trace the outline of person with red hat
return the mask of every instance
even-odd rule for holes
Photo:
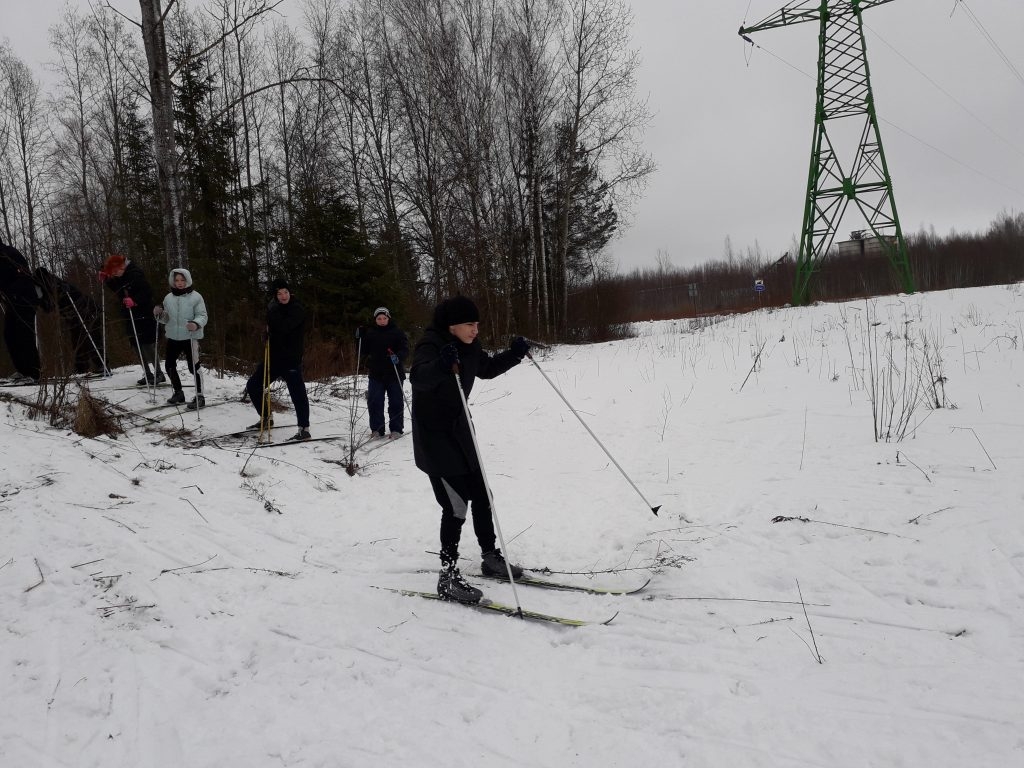
[[[141,268],[134,262],[119,254],[114,254],[107,258],[98,276],[117,298],[131,344],[138,352],[142,361],[144,376],[137,382],[137,386],[149,386],[166,381],[163,372],[158,369],[154,372],[151,368],[151,362],[155,362],[157,330],[157,324],[153,314],[153,296],[152,289]]]

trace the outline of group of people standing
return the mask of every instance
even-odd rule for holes
[[[506,561],[497,545],[489,489],[482,468],[467,402],[477,378],[490,379],[512,370],[528,354],[529,342],[516,336],[506,350],[491,356],[479,341],[480,310],[472,300],[459,294],[440,303],[413,352],[410,370],[413,453],[416,466],[427,475],[440,512],[440,569],[436,591],[443,599],[476,604],[483,594],[460,574],[459,549],[462,528],[471,510],[474,530],[481,552],[481,570],[488,576],[519,578],[523,569]],[[138,352],[143,371],[138,386],[153,386],[169,379],[172,389],[167,405],[186,404],[176,362],[183,356],[195,383],[195,396],[185,405],[189,410],[205,407],[198,345],[210,320],[206,305],[187,268],[171,269],[168,275],[168,292],[158,304],[142,269],[126,257],[114,254],[106,259],[98,279],[116,296],[131,345]],[[268,398],[271,382],[284,380],[295,410],[298,430],[292,440],[310,440],[310,408],[302,370],[307,312],[284,278],[271,283],[273,295],[267,307],[264,357],[246,383],[249,399],[260,418],[250,429],[266,430],[274,426]],[[405,362],[409,354],[409,339],[393,320],[389,308],[381,306],[373,312],[373,324],[355,332],[360,354],[368,372],[367,399],[370,437],[395,439],[405,434]],[[18,372],[38,381],[40,369],[34,338],[38,280],[45,278],[77,313],[82,294],[49,273],[35,281],[22,255],[0,241],[0,281],[5,319],[5,339]],[[156,362],[159,325],[165,328],[164,372]],[[89,336],[89,323],[79,314],[85,334]],[[83,310],[94,317],[96,308],[82,305]],[[30,329],[32,339],[31,350],[24,339]]]

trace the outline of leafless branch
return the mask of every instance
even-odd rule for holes
[[[756,368],[767,342],[766,340],[762,344],[755,357],[751,368],[737,392],[741,392],[747,381]]]
[[[949,510],[954,508],[951,506],[947,506],[934,511],[929,513],[924,513],[908,520],[907,523],[910,524],[919,524],[920,520],[931,516],[938,513]]]
[[[810,633],[812,642],[814,646],[814,654],[816,659],[819,664],[823,664],[823,659],[818,649],[812,627],[806,609],[806,605],[804,601],[798,580],[796,580],[801,607],[803,605],[803,611]]]
[[[827,525],[865,532],[875,533],[888,536],[895,536],[899,538],[910,538],[893,533],[879,530],[841,524],[813,519],[803,516],[784,516],[780,515],[772,518],[770,522],[775,523],[797,521],[807,523],[814,523]]]
[[[223,41],[259,17],[276,9],[284,0],[277,0],[270,5],[262,4],[250,13],[244,15],[229,28],[202,49],[185,57],[174,70],[170,71],[170,78],[174,77],[180,69],[192,59],[200,58],[207,53],[221,45]]]
[[[23,590],[24,594],[31,591],[45,582],[45,578],[43,575],[38,559],[34,558],[35,563],[39,574],[40,580],[36,583],[30,586]]]
[[[923,470],[915,463],[911,460],[907,456],[905,452],[901,454],[906,461],[917,469],[918,469],[930,484],[932,482],[930,478],[927,473]],[[897,451],[896,459],[898,464],[900,459],[901,453],[900,451]]]
[[[987,450],[973,428],[965,427],[954,427],[950,430],[961,430],[970,431],[974,436],[994,469],[998,469]]]
[[[136,21],[130,17],[120,11],[113,6],[109,2],[105,2],[103,6],[137,27],[138,27],[141,31],[142,27],[141,23]]]
[[[125,528],[133,533],[138,533],[129,526],[115,519],[108,516],[102,516],[106,519],[110,520],[120,526]]]
[[[196,564],[183,566],[176,568],[165,569],[161,570],[153,580],[164,574],[192,568],[196,568],[214,559],[218,555],[214,555]]]
[[[93,560],[70,566],[73,568],[77,568],[101,562],[103,558]]]
[[[830,604],[803,603],[804,602],[776,600],[755,599],[728,597],[696,596],[692,597],[688,596],[684,597],[670,596],[652,596],[644,597],[645,600],[659,600],[714,601],[728,601],[745,602],[765,604],[790,605],[809,605],[813,607],[830,607]]]
[[[189,504],[194,509],[196,513],[204,522],[208,523],[208,521],[202,514],[195,506],[191,501],[182,497],[178,497],[182,500]]]

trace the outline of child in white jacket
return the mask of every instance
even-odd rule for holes
[[[194,289],[190,272],[181,268],[170,271],[168,281],[171,291],[165,297],[162,305],[155,306],[153,310],[156,320],[166,326],[165,370],[175,391],[166,403],[173,405],[184,403],[185,399],[176,366],[179,356],[184,354],[189,372],[195,374],[196,396],[187,406],[190,411],[205,405],[199,368],[198,340],[203,337],[208,316],[204,300],[200,293]]]

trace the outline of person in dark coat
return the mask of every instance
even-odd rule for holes
[[[476,378],[491,379],[503,374],[519,363],[529,350],[529,345],[521,336],[515,339],[508,350],[492,356],[485,351],[477,337],[479,332],[479,311],[471,299],[458,295],[436,306],[432,323],[415,347],[411,370],[413,443],[416,466],[428,475],[436,499],[441,508],[440,541],[441,568],[437,590],[442,599],[473,603],[480,601],[482,592],[465,581],[458,569],[458,551],[462,528],[471,504],[474,530],[482,553],[481,569],[488,575],[507,576],[508,565],[497,546],[489,496],[474,445],[472,428],[458,388],[468,398]],[[511,566],[514,579],[522,574],[522,568]]]
[[[374,313],[374,325],[367,329],[361,329],[357,334],[361,339],[361,349],[367,360],[368,378],[367,400],[370,429],[373,436],[385,437],[385,420],[384,416],[385,396],[388,402],[388,437],[398,438],[404,432],[404,406],[403,383],[406,377],[404,361],[408,354],[408,340],[406,335],[394,322],[387,307],[378,307]]]
[[[145,375],[136,383],[140,386],[154,385],[154,374],[150,363],[155,363],[157,330],[157,324],[153,314],[153,291],[141,268],[135,263],[116,253],[108,257],[99,277],[114,294],[118,300],[128,336],[132,346],[139,352]],[[155,383],[162,383],[167,379],[157,367]]]
[[[100,312],[96,302],[90,297],[84,294],[74,285],[58,277],[45,268],[41,267],[35,271],[36,278],[43,291],[43,307],[48,312],[56,307],[65,331],[72,344],[75,372],[79,374],[104,372],[104,364],[98,352],[101,333],[101,321]]]
[[[262,361],[249,379],[246,388],[251,402],[262,419],[249,428],[265,430],[273,425],[273,420],[265,404],[264,380],[269,384],[281,378],[285,381],[295,410],[298,427],[294,440],[305,440],[311,437],[309,430],[309,404],[302,371],[302,360],[304,351],[306,312],[300,301],[291,294],[289,284],[283,279],[277,279],[270,285],[275,294],[268,306],[266,321],[267,342],[269,346],[269,372]]]
[[[40,298],[27,261],[17,248],[0,241],[0,304],[4,317],[4,339],[12,362],[19,377],[35,381],[39,380],[41,367],[36,338],[36,309]]]

